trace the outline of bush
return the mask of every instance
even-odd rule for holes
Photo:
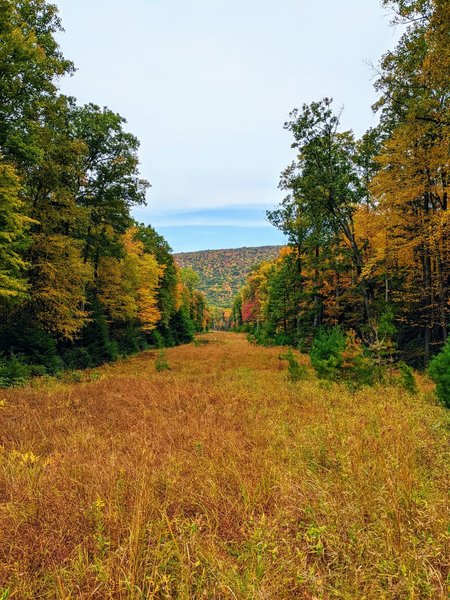
[[[342,355],[345,349],[346,343],[346,339],[345,335],[339,327],[335,327],[330,329],[321,329],[313,341],[310,353],[311,364],[316,371],[320,378],[333,381],[338,380],[343,361]]]
[[[181,309],[172,316],[170,323],[170,328],[172,331],[173,337],[176,345],[181,344],[193,342],[192,341],[194,337],[195,327],[186,310]]]
[[[300,365],[296,357],[292,351],[292,349],[289,349],[288,352],[279,357],[283,360],[287,360],[288,364],[288,380],[291,382],[296,382],[303,379],[307,376],[307,369],[304,365]]]
[[[40,364],[38,365],[30,365],[30,376],[33,377],[43,377],[46,375],[48,375],[47,370],[45,366]]]
[[[357,337],[355,331],[351,330],[346,334],[338,326],[331,329],[322,329],[313,341],[310,353],[311,363],[320,378],[330,381],[343,380],[349,388],[354,390],[366,385],[373,385],[377,369],[367,350]]]
[[[200,338],[194,338],[193,343],[193,345],[196,347],[200,347],[209,344],[209,340],[208,339]]]
[[[19,355],[22,357],[21,361],[30,365],[37,374],[41,374],[43,366],[46,373],[55,374],[63,369],[63,362],[59,356],[56,340],[52,335],[27,323],[15,323],[14,329],[0,331],[1,347],[9,354]]]
[[[147,335],[147,342],[150,347],[159,348],[163,348],[165,344],[165,340],[163,335],[159,329],[154,329],[151,333]]]
[[[252,333],[247,333],[246,338],[248,342],[252,344],[256,344],[257,342],[256,336]]]
[[[155,365],[156,371],[161,372],[161,371],[170,370],[170,367],[167,361],[167,355],[165,349],[160,349],[157,356],[155,363]]]
[[[436,384],[436,390],[439,401],[447,408],[450,408],[450,339],[442,349],[440,353],[433,358],[430,363],[428,369],[428,374]]]
[[[403,362],[401,362],[399,366],[400,372],[400,377],[399,381],[401,386],[408,392],[411,394],[417,394],[417,386],[413,370],[410,366]]]
[[[76,347],[67,350],[63,356],[64,363],[66,368],[70,370],[86,369],[95,366],[89,352],[86,348],[80,348]]]
[[[276,334],[274,339],[272,343],[274,345],[285,345],[287,346],[291,345],[295,345],[295,340],[293,336],[293,335],[286,333],[281,333],[281,332]]]
[[[23,385],[31,375],[31,367],[24,362],[23,357],[13,355],[9,357],[0,356],[0,387],[9,387]]]
[[[376,370],[374,362],[367,353],[367,349],[363,346],[362,342],[358,339],[354,330],[350,330],[346,335],[344,351],[342,353],[341,376],[350,388],[354,390],[366,385],[373,385]],[[381,365],[376,368],[381,369]]]
[[[98,303],[94,302],[92,305],[92,321],[82,330],[81,341],[80,345],[82,349],[87,351],[90,357],[91,364],[87,366],[97,366],[107,362],[113,362],[118,359],[119,354],[117,342],[111,341],[109,333],[109,327],[102,309]]]
[[[118,346],[118,350],[121,355],[126,355],[135,354],[148,348],[148,345],[144,335],[140,327],[137,323],[125,323],[127,324],[122,324],[114,329],[112,335],[113,340]]]

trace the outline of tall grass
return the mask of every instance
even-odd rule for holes
[[[157,372],[154,353],[149,352],[114,365],[97,369],[95,379],[73,384],[47,381],[0,394],[0,452],[0,598],[97,599],[197,598],[218,599],[442,599],[446,598],[448,558],[448,412],[435,404],[431,383],[420,377],[416,397],[396,387],[364,389],[352,393],[339,384],[320,384],[312,374],[298,382],[288,381],[279,360],[280,349],[255,347],[236,334],[208,334],[208,345],[191,345],[167,351],[171,371]]]

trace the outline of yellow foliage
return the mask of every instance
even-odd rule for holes
[[[124,235],[122,241],[126,254],[123,259],[116,259],[111,257],[101,258],[99,265],[99,298],[112,320],[125,320],[140,319],[143,330],[148,332],[155,328],[160,319],[161,315],[157,305],[157,292],[160,279],[164,272],[164,267],[159,265],[155,257],[151,254],[145,254],[143,244],[135,239],[136,229],[131,227]]]
[[[161,314],[157,306],[157,295],[158,283],[164,272],[164,267],[159,265],[153,255],[149,254],[144,254],[139,257],[140,261],[140,283],[137,292],[137,298],[139,310],[139,316],[143,330],[148,332],[154,329],[160,319]]]
[[[73,339],[89,318],[89,313],[83,308],[85,299],[85,292],[87,285],[93,280],[93,271],[91,266],[83,261],[81,253],[82,243],[68,236],[55,234],[51,235],[34,235],[32,249],[35,267],[32,274],[33,284],[33,302],[37,319],[43,328],[68,339]]]

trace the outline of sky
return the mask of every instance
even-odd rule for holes
[[[76,97],[81,104],[92,102],[120,113],[127,121],[126,128],[140,139],[141,175],[151,182],[147,206],[132,211],[138,221],[153,225],[167,239],[175,252],[284,243],[283,235],[266,221],[265,211],[273,209],[284,197],[278,186],[281,171],[295,158],[289,133],[282,127],[292,109],[326,96],[333,97],[337,109],[343,108],[342,125],[360,135],[377,121],[370,108],[377,97],[373,88],[374,68],[383,53],[394,46],[400,32],[390,24],[390,15],[374,0],[52,0],[59,8],[65,32],[57,36],[65,56],[75,62],[77,73],[61,82],[61,91]]]

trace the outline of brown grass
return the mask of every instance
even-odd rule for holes
[[[285,364],[278,359],[280,350],[251,347],[241,335],[209,333],[206,344],[176,348],[166,352],[171,371],[155,372],[155,353],[147,353],[83,376],[82,383],[42,382],[0,394],[6,405],[0,409],[0,599],[142,599],[146,598],[217,599],[442,599],[446,598],[446,573],[448,566],[448,413],[434,404],[427,381],[421,382],[421,393],[415,398],[396,388],[365,389],[354,394],[339,386],[323,386],[312,375],[295,385],[286,380]]]

